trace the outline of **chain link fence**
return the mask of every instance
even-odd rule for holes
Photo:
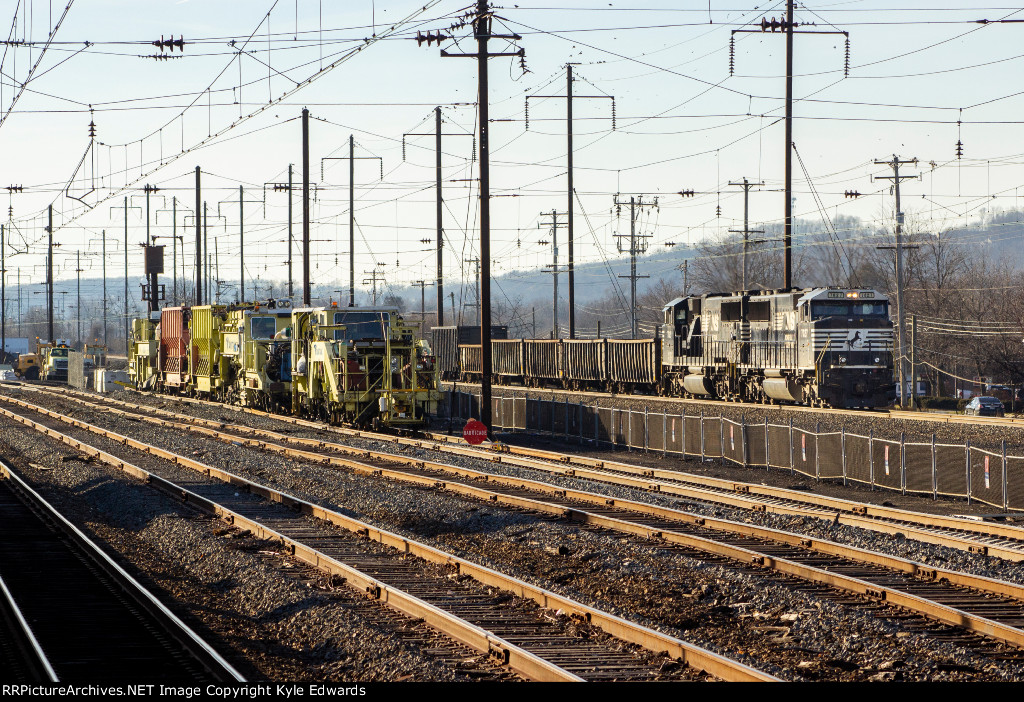
[[[788,470],[815,479],[855,483],[910,494],[964,498],[1007,510],[1024,510],[1024,456],[1007,456],[1004,441],[1001,451],[984,450],[970,445],[907,441],[875,438],[872,431],[867,436],[840,431],[813,431],[788,425],[740,422],[717,415],[640,411],[558,400],[512,396],[492,398],[493,429],[508,431],[525,431],[561,438],[568,444],[638,450],[727,462],[746,467]],[[449,389],[445,411],[450,421],[479,418],[479,393]]]

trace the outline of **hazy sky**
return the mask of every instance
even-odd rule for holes
[[[440,104],[444,117],[446,276],[451,286],[471,275],[477,240],[475,139],[476,61],[441,57],[437,45],[417,45],[415,33],[447,28],[463,17],[465,3],[392,1],[248,0],[76,0],[47,46],[47,36],[66,8],[65,1],[2,0],[7,29],[0,95],[0,186],[22,185],[9,199],[7,269],[35,282],[44,279],[45,206],[54,205],[58,278],[73,277],[78,249],[88,275],[99,275],[100,231],[107,229],[109,266],[123,266],[124,199],[127,195],[131,274],[141,274],[141,243],[145,237],[144,183],[161,188],[151,199],[151,233],[170,236],[172,197],[178,200],[178,233],[185,237],[189,278],[194,258],[194,168],[200,165],[221,278],[235,285],[239,276],[239,185],[243,185],[246,279],[284,280],[287,196],[266,186],[286,179],[289,162],[301,183],[301,108],[311,110],[311,178],[317,185],[312,228],[314,281],[345,289],[348,283],[348,162],[348,135],[355,137],[356,281],[375,267],[391,285],[433,277],[434,210],[433,107]],[[785,35],[760,32],[760,19],[784,16],[785,2],[560,2],[507,3],[496,10],[495,33],[522,35],[526,74],[517,58],[495,58],[491,64],[493,274],[536,268],[552,262],[543,212],[567,210],[565,99],[530,98],[526,124],[526,96],[564,96],[566,62],[576,63],[574,89],[575,101],[576,256],[582,262],[617,255],[615,233],[628,233],[629,217],[614,212],[613,196],[658,198],[658,208],[645,209],[639,223],[655,253],[670,241],[685,245],[743,225],[743,192],[729,181],[765,182],[750,194],[751,226],[782,220]],[[799,32],[795,40],[795,212],[806,221],[847,214],[878,222],[892,217],[889,184],[870,180],[892,170],[872,162],[893,156],[920,161],[902,172],[924,176],[903,184],[904,208],[924,231],[961,227],[993,209],[1013,209],[1024,178],[1021,70],[1024,8],[996,5],[959,9],[965,3],[866,0],[797,4]],[[475,51],[468,28],[460,28],[444,49]],[[161,38],[184,37],[184,51],[153,46]],[[301,205],[295,193],[295,233],[301,233]],[[669,273],[654,262],[643,271],[655,277]],[[578,285],[607,286],[606,279],[579,280]],[[559,231],[560,264],[565,262],[564,230]]]

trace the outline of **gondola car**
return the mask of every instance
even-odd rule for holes
[[[890,405],[895,396],[892,344],[893,326],[888,314],[888,298],[874,289],[814,288],[797,290],[758,291],[679,297],[667,303],[655,338],[632,340],[609,339],[565,340],[492,340],[492,383],[620,393],[639,393],[758,402],[783,402],[825,407],[876,407]],[[463,344],[454,352],[440,348],[437,353],[460,358],[458,378],[469,383],[481,379],[480,345]]]

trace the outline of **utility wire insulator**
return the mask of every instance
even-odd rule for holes
[[[415,39],[418,45],[421,46],[424,42],[429,46],[435,42],[439,45],[450,38],[444,34],[440,30],[432,33],[428,31],[425,35],[418,30]]]
[[[791,24],[785,19],[777,19],[774,17],[769,20],[766,18],[762,18],[760,26],[762,32],[771,31],[771,32],[782,31],[787,31]],[[791,27],[795,28],[801,25],[797,22],[793,22]]]

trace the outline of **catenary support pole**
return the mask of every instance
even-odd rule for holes
[[[104,347],[108,349],[108,313],[107,306],[108,302],[107,289],[107,275],[106,268],[107,264],[106,249],[106,234],[105,229],[102,232],[102,276],[103,280],[102,291],[103,315],[103,341]]]
[[[53,272],[53,210],[52,205],[48,205],[48,223],[47,227],[48,239],[47,262],[46,270],[47,274],[47,307],[48,341],[54,343],[54,319],[53,321],[54,307]]]
[[[288,167],[288,206],[287,204],[288,216],[287,234],[288,242],[287,268],[288,284],[288,296],[289,300],[294,300],[293,281],[293,250],[294,246],[293,239],[293,164],[290,163]]]
[[[349,141],[349,264],[350,270],[349,307],[355,307],[355,266],[354,241],[354,136],[350,134]]]
[[[244,243],[244,188],[241,184],[239,187],[239,211],[240,219],[239,224],[240,246],[240,270],[239,293],[239,302],[245,303],[245,290]]]
[[[311,306],[310,259],[310,226],[309,193],[310,184],[309,175],[309,111],[305,107],[302,111],[302,177],[303,181],[302,190],[302,212],[303,219],[302,232],[303,240],[302,244],[303,256],[303,306]]]
[[[436,326],[443,326],[443,303],[444,299],[443,282],[443,250],[444,240],[443,215],[442,164],[442,154],[441,150],[442,134],[442,124],[441,109],[439,105],[435,110],[435,166],[436,188],[436,273],[437,315]]]
[[[195,290],[194,305],[203,305],[203,282],[202,278],[203,264],[202,239],[202,220],[200,216],[202,203],[201,196],[201,173],[200,168],[198,165],[195,170],[195,191],[196,195],[195,216],[196,240],[196,258],[195,275],[196,281]],[[126,248],[127,246],[127,223],[126,225]]]

